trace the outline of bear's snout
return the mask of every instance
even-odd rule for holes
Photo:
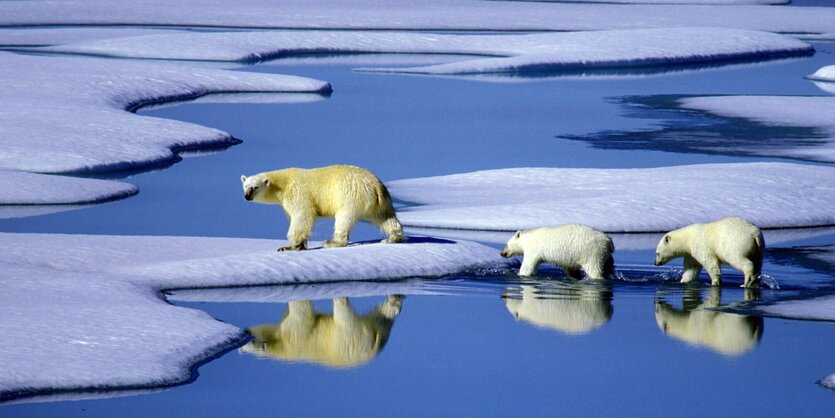
[[[501,251],[500,255],[505,258],[509,258],[510,256],[509,252],[506,247]]]
[[[247,190],[246,192],[245,190],[245,200],[250,201],[252,200],[253,196],[252,196],[253,194],[251,190]]]

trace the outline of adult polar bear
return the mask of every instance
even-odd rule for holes
[[[323,242],[325,247],[342,247],[347,245],[350,231],[358,221],[364,220],[378,227],[389,235],[383,243],[396,243],[405,241],[401,224],[396,217],[389,192],[380,180],[368,170],[359,167],[346,165],[336,165],[312,169],[290,168],[257,174],[249,177],[241,175],[245,200],[261,203],[281,205],[290,221],[287,237],[290,245],[278,249],[279,251],[294,250],[304,250],[317,217],[335,217],[334,239]]]
[[[663,265],[673,258],[684,257],[684,271],[681,282],[687,283],[697,278],[702,268],[706,269],[711,279],[711,284],[715,286],[721,285],[721,264],[727,264],[744,273],[744,284],[740,287],[757,287],[759,283],[765,246],[761,231],[747,220],[736,217],[729,217],[711,223],[703,224],[693,224],[667,233],[659,242],[656,250],[655,265]]]

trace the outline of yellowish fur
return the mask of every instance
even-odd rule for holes
[[[241,177],[245,198],[260,203],[281,205],[290,222],[287,238],[291,244],[278,250],[298,250],[305,249],[316,219],[322,217],[336,218],[333,239],[325,242],[325,247],[339,247],[347,245],[351,229],[359,221],[366,221],[382,229],[389,237],[382,242],[393,243],[404,241],[402,227],[396,216],[389,193],[381,181],[369,171],[360,167],[345,165],[336,165],[311,169],[290,168]]]

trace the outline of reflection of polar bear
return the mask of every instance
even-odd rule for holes
[[[287,311],[279,324],[269,324],[252,327],[247,330],[252,335],[253,340],[240,349],[244,352],[291,361],[315,362],[332,367],[351,367],[365,364],[372,360],[385,345],[395,318],[399,315],[404,297],[400,295],[388,296],[386,301],[364,316],[357,315],[350,305],[347,298],[333,298],[333,314],[325,314],[314,311],[310,301],[299,301],[289,302]]]
[[[337,165],[312,169],[291,168],[258,174],[250,177],[241,176],[246,200],[262,203],[281,205],[290,221],[287,237],[290,245],[278,250],[303,250],[318,217],[335,217],[334,239],[325,241],[324,247],[341,247],[347,245],[350,231],[358,221],[363,220],[372,223],[390,236],[382,242],[391,243],[404,241],[402,227],[395,214],[389,192],[380,180],[369,171],[355,166]]]
[[[505,297],[506,308],[516,318],[543,328],[548,328],[570,334],[583,334],[600,327],[609,321],[613,312],[611,301],[612,293],[610,289],[582,285],[561,290],[558,295],[546,296],[540,293],[536,286],[528,285],[522,285],[522,299]]]
[[[681,310],[675,309],[669,304],[660,300],[655,300],[655,318],[660,329],[666,334],[693,345],[706,347],[725,355],[738,355],[746,353],[755,347],[761,339],[765,323],[761,317],[748,316],[719,312],[708,309],[720,307],[721,288],[715,287],[710,289],[710,295],[707,302],[701,303],[700,291],[696,289],[688,289],[685,294],[685,299],[694,300]],[[746,300],[755,298],[752,294],[747,291]]]
[[[749,222],[741,218],[730,217],[706,224],[693,224],[667,233],[658,244],[656,252],[655,265],[663,265],[673,258],[684,257],[684,271],[681,282],[686,283],[697,278],[703,266],[707,269],[712,285],[721,285],[721,264],[728,264],[744,273],[744,282],[742,287],[756,287],[759,282],[765,245],[761,231]]]
[[[614,262],[612,255],[614,248],[612,241],[606,234],[584,225],[572,224],[567,224],[551,228],[541,228],[525,231],[517,231],[513,237],[508,241],[501,253],[502,257],[509,257],[523,255],[523,262],[519,272],[520,276],[529,276],[534,274],[539,263],[543,262],[553,264],[563,269],[569,277],[577,279],[581,278],[580,269],[584,270],[587,276],[592,279],[604,279],[613,272]]]

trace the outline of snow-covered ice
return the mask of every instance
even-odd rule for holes
[[[123,198],[136,194],[138,190],[136,186],[121,182],[62,176],[40,174],[16,171],[0,170],[0,205],[33,205],[56,204],[77,204],[94,203]]]
[[[832,390],[835,390],[835,373],[832,374],[824,378],[820,381],[820,384],[825,387]]]
[[[687,97],[679,99],[677,104],[680,108],[703,111],[717,116],[744,119],[768,126],[804,127],[817,129],[823,137],[800,145],[788,145],[783,149],[772,147],[753,147],[744,151],[755,154],[772,155],[806,159],[825,162],[835,162],[835,97],[827,96],[703,96],[701,97]],[[825,71],[819,71],[824,76],[829,73]]]
[[[835,65],[829,65],[819,69],[814,73],[808,76],[807,78],[814,80],[822,81],[835,82]]]
[[[712,28],[664,28],[589,32],[512,35],[469,35],[381,32],[346,32],[324,31],[291,32],[173,33],[90,41],[45,48],[46,51],[138,58],[238,61],[248,62],[309,53],[404,53],[480,55],[493,58],[467,59],[433,66],[372,69],[365,70],[430,74],[462,74],[560,70],[578,70],[600,68],[692,64],[748,59],[765,59],[788,56],[810,54],[814,51],[810,45],[785,36],[756,31]]]
[[[829,295],[825,296],[808,299],[781,301],[757,308],[757,310],[767,314],[786,318],[812,320],[835,321],[835,295]]]
[[[419,276],[440,276],[484,268],[504,268],[509,265],[495,249],[469,242],[457,242],[415,237],[410,243],[394,245],[366,244],[337,249],[276,253],[279,242],[268,240],[218,238],[29,234],[0,234],[0,268],[4,273],[4,288],[0,296],[0,335],[0,364],[5,364],[0,380],[0,401],[48,390],[61,392],[109,388],[126,389],[180,383],[189,378],[191,367],[244,338],[242,330],[215,320],[203,312],[169,305],[160,296],[160,290],[181,288],[406,279]],[[408,292],[417,286],[407,283],[383,289]],[[362,283],[355,292],[374,292],[374,286]],[[284,292],[282,298],[289,299],[292,295]]]
[[[82,2],[0,1],[0,25],[9,26],[34,25],[145,25],[226,28],[445,30],[452,31],[480,30],[555,31],[625,29],[695,26],[751,29],[790,34],[811,38],[835,39],[835,9],[823,7],[795,7],[764,5],[580,4],[462,0],[431,0],[415,2],[392,0],[283,0],[279,6],[269,0],[260,0],[243,3],[221,3],[204,0],[189,0],[162,3],[158,0],[138,0],[127,3],[104,0],[91,0]]]
[[[136,115],[126,111],[147,103],[193,98],[213,93],[252,92],[327,92],[330,88],[326,82],[297,77],[236,72],[173,64],[126,62],[102,59],[33,56],[0,53],[0,79],[4,86],[0,93],[0,169],[48,173],[96,172],[141,168],[175,161],[177,150],[200,146],[233,144],[233,138],[225,132],[183,122]]]
[[[668,231],[691,223],[712,221],[727,216],[742,216],[762,228],[783,228],[834,225],[835,217],[831,209],[835,200],[835,168],[785,163],[743,163],[739,164],[708,164],[636,169],[595,169],[523,168],[491,170],[445,176],[402,180],[387,183],[394,198],[420,206],[401,209],[398,216],[404,225],[417,227],[511,231],[568,223],[581,223],[609,232],[637,232]]]

